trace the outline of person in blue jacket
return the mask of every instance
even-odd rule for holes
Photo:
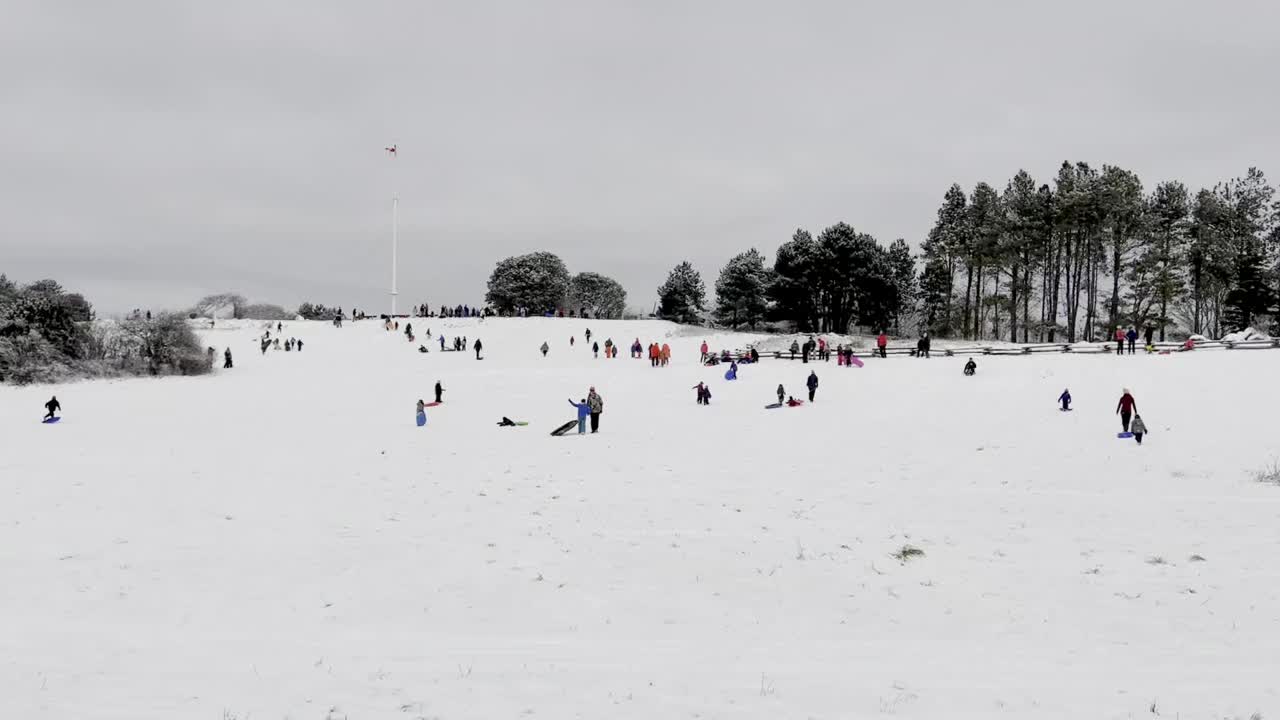
[[[586,423],[591,414],[591,409],[589,404],[585,398],[579,402],[575,402],[570,399],[568,401],[570,405],[574,406],[577,410],[578,430],[578,434],[586,434]]]
[[[1061,411],[1070,411],[1071,396],[1069,390],[1069,389],[1065,389],[1058,399],[1061,405]]]

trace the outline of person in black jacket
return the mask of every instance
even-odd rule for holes
[[[435,403],[442,403],[442,398],[443,388],[441,383],[437,381],[434,387],[435,397]]]
[[[917,347],[917,357],[929,358],[931,342],[927,333],[925,333],[918,342]]]
[[[478,338],[473,345],[476,355],[477,360],[481,359],[482,343]]]
[[[813,403],[819,381],[815,371],[811,371],[806,382],[806,385],[808,389],[808,393],[809,401]]]
[[[964,367],[964,375],[968,376],[972,376],[976,374],[977,365],[971,357]]]
[[[225,349],[224,356],[224,369],[231,369],[233,365],[232,353],[229,347]]]
[[[61,411],[61,406],[55,395],[44,405],[48,412],[44,418],[45,420],[50,419],[55,417],[56,412]]]

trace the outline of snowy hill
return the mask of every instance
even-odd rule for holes
[[[376,323],[285,323],[284,336],[304,339],[304,352],[258,351],[262,323],[223,323],[200,332],[210,346],[233,349],[236,367],[207,377],[81,383],[59,387],[0,388],[0,548],[4,707],[13,718],[761,718],[1130,718],[1231,718],[1280,712],[1276,642],[1280,618],[1280,488],[1254,479],[1280,457],[1271,410],[1280,402],[1274,367],[1280,353],[979,357],[976,377],[962,377],[964,358],[868,360],[862,369],[766,359],[731,383],[697,362],[698,346],[740,347],[755,338],[645,321],[534,320],[414,320],[416,344]],[[605,399],[600,435],[549,437],[591,385]],[[1143,446],[1117,437],[1116,401],[1130,387],[1150,432]],[[766,411],[779,383],[800,398],[810,368],[821,378],[814,404]],[[626,354],[634,339],[670,343],[674,362],[658,370]],[[447,391],[423,429],[414,425],[414,405],[439,379]],[[485,353],[440,353],[431,333],[482,339]],[[593,359],[581,332],[622,345],[617,359]],[[41,405],[54,392],[66,410],[61,424],[40,425]],[[695,405],[693,384],[711,385],[712,405]],[[1068,386],[1075,411],[1059,413],[1054,401]],[[529,426],[499,429],[504,414]]]

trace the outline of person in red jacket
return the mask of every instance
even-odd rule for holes
[[[1125,388],[1122,396],[1119,401],[1116,412],[1121,416],[1123,431],[1127,433],[1130,429],[1131,418],[1136,410],[1136,401],[1130,393],[1129,389]]]
[[[1117,344],[1117,355],[1124,355],[1124,347],[1126,339],[1126,334],[1122,327],[1117,326],[1114,337]]]
[[[877,338],[877,347],[882,358],[887,357],[886,351],[887,343],[887,335],[882,331]]]
[[[701,353],[701,358],[700,362],[705,363],[707,359],[707,356],[709,348],[707,343],[704,339],[700,347]]]

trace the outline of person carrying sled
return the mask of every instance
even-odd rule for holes
[[[1140,415],[1135,414],[1130,429],[1138,445],[1141,445],[1143,441],[1143,437],[1148,431]]]
[[[963,372],[965,376],[972,376],[976,374],[976,370],[977,366],[975,362],[971,357],[967,362],[964,368]]]
[[[1117,406],[1116,412],[1121,416],[1123,431],[1130,432],[1131,417],[1136,411],[1136,401],[1130,393],[1129,389],[1125,388]]]
[[[56,413],[62,409],[60,404],[55,395],[49,400],[44,405],[48,413],[42,419],[47,420],[52,419],[56,417]]]
[[[591,409],[585,397],[579,402],[575,402],[570,399],[568,400],[569,404],[576,408],[577,412],[578,434],[585,434],[587,418],[591,416]]]
[[[808,389],[809,402],[813,402],[815,397],[816,391],[819,385],[819,381],[815,371],[812,370],[806,381],[806,386]]]
[[[736,362],[731,362],[731,365],[729,369],[725,374],[725,379],[730,381],[737,380],[738,366]]]
[[[1058,400],[1061,405],[1061,411],[1070,411],[1070,404],[1072,399],[1068,388],[1063,390],[1065,391],[1060,396]]]

